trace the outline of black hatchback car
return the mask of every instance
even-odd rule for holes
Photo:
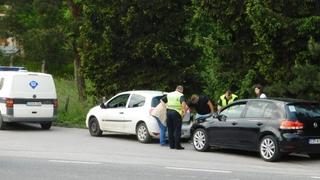
[[[306,153],[311,157],[320,157],[320,105],[319,103],[293,99],[285,99],[275,98],[273,99],[246,99],[237,101],[227,106],[217,115],[194,124],[191,131],[194,148],[198,151],[205,151],[212,147],[246,150],[251,151],[258,151],[264,161],[277,161],[283,155],[293,153]]]

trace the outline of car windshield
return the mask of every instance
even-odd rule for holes
[[[155,107],[159,104],[162,97],[165,97],[163,96],[157,96],[152,98],[151,107]]]
[[[294,104],[288,105],[288,107],[290,114],[294,114],[296,118],[301,119],[319,118],[320,118],[320,104],[316,103],[302,103],[298,104]]]

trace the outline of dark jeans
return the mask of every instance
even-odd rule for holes
[[[168,109],[167,112],[167,124],[168,130],[169,142],[170,148],[177,148],[181,147],[180,140],[181,135],[182,121],[181,116],[177,111]]]

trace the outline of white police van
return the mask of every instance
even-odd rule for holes
[[[0,129],[5,129],[7,124],[11,122],[23,122],[40,123],[43,130],[44,129],[50,129],[52,122],[56,119],[57,115],[57,96],[54,82],[52,77],[50,74],[31,72],[19,68],[10,70],[11,69],[0,70]]]

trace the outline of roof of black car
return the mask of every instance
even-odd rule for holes
[[[260,98],[252,99],[243,99],[238,101],[246,100],[244,101],[259,100],[266,100],[275,101],[279,101],[287,103],[295,103],[304,102],[315,103],[315,101],[306,100],[300,99],[289,98],[275,97],[267,97],[269,98],[264,98],[258,99]]]

